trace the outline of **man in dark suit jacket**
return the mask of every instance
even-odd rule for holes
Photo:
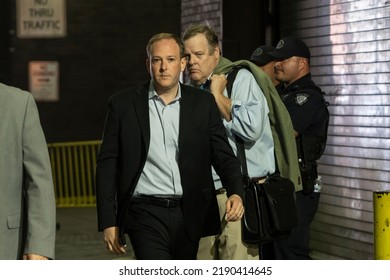
[[[104,234],[104,239],[107,249],[116,254],[125,253],[123,232],[128,234],[137,259],[195,259],[199,240],[203,236],[217,234],[220,230],[219,214],[211,171],[211,165],[215,168],[228,192],[227,209],[225,219],[229,222],[240,220],[244,211],[242,200],[242,178],[239,162],[229,145],[217,106],[211,94],[180,84],[179,78],[186,65],[183,44],[177,36],[167,33],[161,33],[152,37],[147,46],[147,67],[151,77],[150,83],[123,91],[110,98],[102,145],[98,156],[96,180],[97,190],[98,227]]]

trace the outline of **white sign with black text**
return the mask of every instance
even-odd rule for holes
[[[64,37],[66,36],[66,0],[17,0],[17,34],[19,38],[41,38]]]

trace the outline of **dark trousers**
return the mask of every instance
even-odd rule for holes
[[[129,236],[135,255],[138,260],[151,260],[196,259],[196,255],[198,248],[199,240],[195,242],[189,240],[185,231],[182,212],[180,205],[173,207],[162,206],[136,201],[129,206],[129,212],[126,221],[127,228],[126,232]]]
[[[310,260],[309,252],[310,254],[309,243],[310,240],[309,235],[310,225],[313,220],[319,204],[320,193],[305,194],[302,192],[296,192],[296,198],[299,216],[299,225],[293,229],[288,239],[273,242],[261,246],[261,259],[291,260]]]

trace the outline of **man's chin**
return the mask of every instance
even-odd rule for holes
[[[189,74],[189,77],[192,83],[196,85],[200,84],[200,80],[198,75],[194,74]]]

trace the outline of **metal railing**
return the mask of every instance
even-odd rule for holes
[[[81,142],[75,142],[53,143],[48,144],[49,154],[52,167],[53,179],[55,189],[56,201],[57,207],[71,207],[96,206],[95,186],[95,174],[97,155],[102,141],[83,141]]]

